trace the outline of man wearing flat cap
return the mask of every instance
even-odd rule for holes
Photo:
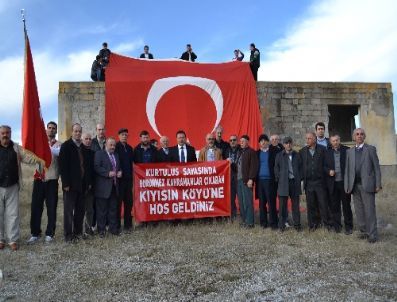
[[[128,129],[122,127],[118,132],[119,140],[116,145],[115,153],[117,153],[120,161],[120,165],[122,173],[122,177],[120,178],[118,208],[118,224],[119,230],[121,227],[121,209],[123,206],[124,218],[124,231],[129,232],[132,228],[132,215],[131,215],[133,200],[132,194],[133,178],[133,148],[127,143],[128,137]]]
[[[293,142],[291,137],[285,137],[283,140],[283,150],[277,154],[275,162],[274,171],[275,176],[278,187],[277,191],[279,196],[279,228],[281,232],[285,230],[286,219],[288,216],[288,210],[287,205],[289,196],[290,200],[291,198],[293,223],[296,230],[301,231],[299,201],[299,196],[301,193],[301,173],[302,167],[300,157],[298,153],[292,149],[293,147]]]

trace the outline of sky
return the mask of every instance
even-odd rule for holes
[[[58,86],[60,81],[89,81],[91,64],[104,41],[108,42],[110,50],[124,55],[136,57],[141,53],[144,45],[148,44],[155,58],[178,58],[184,50],[187,43],[191,44],[200,62],[219,62],[232,60],[234,49],[239,48],[249,57],[249,44],[254,42],[261,52],[261,65],[258,78],[263,81],[328,81],[391,82],[394,93],[397,86],[397,0],[253,0],[249,1],[221,0],[181,1],[177,0],[161,1],[139,1],[131,0],[99,1],[0,0],[0,36],[2,40],[0,47],[0,124],[9,124],[13,129],[13,140],[20,141],[23,77],[24,38],[20,10],[25,9],[28,32],[34,60],[42,112],[45,122],[52,120],[57,121]]]

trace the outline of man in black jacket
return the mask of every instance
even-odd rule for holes
[[[197,160],[195,148],[191,146],[186,144],[186,133],[182,130],[180,130],[176,133],[177,145],[171,148],[170,147],[169,159],[170,157],[170,162],[180,162],[184,163],[189,162],[196,162]]]
[[[106,69],[108,64],[109,64],[111,52],[106,41],[102,44],[103,48],[99,51],[99,55],[102,59],[102,72],[101,81],[105,81],[106,75]]]
[[[181,55],[180,59],[187,61],[193,62],[197,59],[197,55],[194,53],[190,44],[187,44],[186,47],[187,50]]]
[[[312,132],[306,133],[306,143],[308,144],[299,151],[302,162],[302,175],[306,195],[308,222],[310,230],[314,231],[316,229],[321,226],[321,222],[325,227],[329,228],[328,211],[328,207],[325,186],[325,174],[324,172],[326,148],[316,143],[316,135]],[[316,215],[319,210],[321,219]]]
[[[294,227],[297,231],[301,231],[300,215],[299,196],[301,193],[301,172],[302,170],[300,157],[298,153],[292,149],[293,145],[292,137],[285,137],[283,141],[284,150],[277,154],[275,162],[274,172],[276,180],[278,184],[279,206],[279,228],[281,232],[285,230],[286,219],[288,216],[288,209],[287,205],[288,201],[288,197],[290,197],[292,204],[292,214]]]
[[[95,60],[93,61],[91,69],[91,79],[94,81],[104,81],[103,72],[102,58],[98,55],[97,55]]]
[[[119,159],[122,173],[122,177],[120,178],[119,191],[119,196],[118,213],[117,220],[119,230],[121,227],[121,209],[122,205],[124,206],[123,210],[124,214],[124,231],[129,232],[132,227],[132,214],[131,214],[133,202],[132,190],[133,188],[133,148],[127,143],[128,135],[128,129],[122,127],[118,132],[119,138],[119,142],[117,142],[116,147],[115,153],[118,154]]]
[[[273,162],[270,163],[272,168],[273,166],[274,168],[275,160],[277,154],[284,150],[283,144],[280,143],[280,139],[279,135],[275,134],[274,134],[270,136],[270,147],[269,145],[270,151],[271,149],[273,154],[274,152]],[[270,187],[272,188],[270,197],[273,204],[277,204],[277,192],[278,184],[276,179],[273,173],[273,179],[272,177]],[[288,212],[283,213],[287,216],[283,218],[287,226],[288,219]]]
[[[254,43],[251,43],[250,46],[250,52],[251,50],[250,59],[250,67],[255,81],[257,81],[257,76],[258,70],[260,66],[260,52],[256,47]]]
[[[150,53],[149,52],[149,46],[147,45],[144,46],[144,51],[140,56],[140,58],[153,59],[154,59],[153,55]]]
[[[220,125],[218,125],[215,130],[216,137],[215,138],[215,146],[222,151],[222,156],[225,160],[226,156],[225,152],[229,149],[229,144],[225,141],[222,138],[223,132],[224,130],[222,126]]]
[[[105,149],[106,135],[105,137],[106,132],[105,127],[103,124],[99,123],[96,126],[96,137],[93,138],[91,144],[91,148],[94,152]]]
[[[95,209],[94,188],[95,172],[93,167],[94,165],[94,160],[95,152],[91,149],[91,145],[92,139],[91,134],[87,133],[82,133],[82,142],[83,146],[89,151],[90,155],[89,161],[91,173],[91,188],[86,191],[84,198],[85,210],[84,229],[84,233],[90,235],[94,235],[94,228],[96,223],[94,219]]]
[[[338,234],[341,230],[342,226],[341,221],[341,203],[342,205],[345,229],[345,234],[348,235],[352,234],[353,224],[353,219],[351,205],[351,198],[350,194],[345,193],[344,186],[344,178],[346,158],[346,152],[349,148],[341,144],[339,135],[336,134],[330,137],[330,141],[332,148],[328,149],[326,153],[325,160],[326,184],[330,205],[329,205],[332,223],[334,228]]]
[[[81,141],[82,129],[81,124],[74,124],[72,128],[72,137],[61,145],[59,157],[60,172],[62,181],[62,187],[64,195],[64,231],[65,241],[68,242],[77,239],[82,235],[85,207],[83,198],[86,191],[91,187],[90,154],[88,150],[84,148]]]
[[[108,64],[110,59],[111,52],[109,48],[108,50],[108,46],[107,42],[105,42],[102,44],[103,48],[99,51],[99,55],[102,59],[103,65],[105,69]]]
[[[158,162],[157,155],[157,149],[153,146],[151,145],[149,132],[145,130],[142,130],[140,134],[140,143],[135,147],[134,154],[134,163],[151,163]]]

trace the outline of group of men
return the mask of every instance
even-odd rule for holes
[[[109,62],[111,52],[106,41],[102,45],[103,47],[100,51],[96,58],[93,62],[91,70],[91,79],[94,81],[105,81],[105,74],[106,68]],[[258,70],[260,66],[260,51],[256,47],[254,43],[250,43],[250,67],[255,81],[257,81],[257,76]],[[193,62],[197,59],[197,55],[193,51],[191,44],[186,44],[186,51],[181,54],[180,59],[183,60]],[[154,59],[153,54],[149,52],[149,46],[145,45],[142,54],[138,57],[144,59]],[[235,49],[234,54],[233,61],[243,61],[244,55],[239,49]]]
[[[381,190],[381,173],[375,147],[365,143],[365,131],[360,128],[355,129],[353,135],[355,146],[351,148],[342,145],[337,134],[332,135],[329,139],[324,136],[326,126],[321,121],[315,125],[315,132],[306,133],[306,145],[298,152],[294,149],[292,137],[284,137],[282,145],[278,135],[260,135],[258,140],[260,148],[256,150],[251,148],[249,135],[231,135],[228,142],[222,140],[223,130],[219,125],[215,132],[205,135],[205,146],[196,155],[196,150],[187,143],[186,133],[182,130],[176,133],[177,146],[169,147],[169,138],[165,136],[160,137],[160,147],[156,148],[152,143],[148,131],[141,131],[139,144],[133,148],[128,143],[128,129],[122,127],[118,132],[118,140],[106,136],[105,126],[98,123],[94,139],[89,133],[84,133],[80,124],[73,124],[71,138],[61,144],[56,140],[57,126],[56,122],[48,122],[47,127],[47,137],[52,156],[51,166],[44,170],[43,162],[11,140],[11,127],[0,125],[0,251],[8,243],[13,251],[18,249],[19,229],[19,188],[22,182],[21,163],[36,164],[36,170],[34,174],[30,221],[31,235],[28,244],[36,243],[42,237],[41,222],[43,210],[46,204],[48,221],[44,241],[52,242],[55,234],[58,198],[58,180],[61,176],[64,206],[64,239],[68,242],[74,242],[97,231],[102,239],[107,232],[117,236],[121,231],[121,212],[123,212],[123,231],[128,232],[132,230],[133,180],[133,163],[214,161],[224,159],[231,162],[231,221],[237,218],[236,195],[238,199],[242,227],[254,228],[254,195],[259,199],[259,223],[264,228],[270,227],[283,232],[288,224],[288,200],[291,200],[292,223],[297,231],[301,231],[300,209],[301,182],[306,196],[308,225],[310,232],[322,227],[338,232],[342,230],[341,216],[343,212],[345,234],[352,234],[353,220],[350,202],[353,193],[357,222],[361,238],[374,242],[378,240],[375,203],[375,194]]]

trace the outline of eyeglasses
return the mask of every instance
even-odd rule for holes
[[[236,141],[238,140],[236,139],[230,139],[229,141],[231,142]]]
[[[209,138],[206,140],[211,141],[215,141],[215,139],[213,138]]]
[[[356,136],[364,136],[366,134],[358,132],[357,131]]]

